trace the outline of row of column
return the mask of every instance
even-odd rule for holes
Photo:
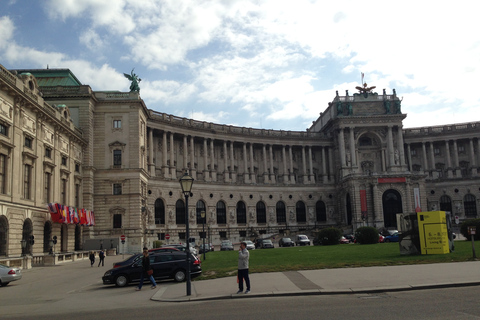
[[[445,140],[445,149],[447,172],[448,178],[452,178],[454,170],[457,176],[461,175],[461,172],[458,153],[459,155],[457,140],[453,140],[453,166],[452,163],[450,147],[450,140]],[[434,142],[429,142],[430,164],[428,162],[427,149],[426,142],[422,142],[422,155],[423,165],[424,171],[430,171],[436,169],[435,162],[435,157]],[[477,160],[475,156],[474,149],[474,142],[471,137],[469,140],[469,154],[470,166],[474,172],[472,174],[477,174]],[[412,171],[411,148],[411,144],[407,144],[407,149],[409,160],[409,170]],[[478,150],[480,150],[480,139],[477,139],[478,146]]]
[[[175,161],[174,148],[174,133],[163,131],[162,136],[162,171],[165,178],[176,179],[177,165]],[[217,167],[215,164],[214,139],[203,138],[203,161],[204,165],[203,172],[203,177],[205,181],[217,181]],[[244,183],[257,183],[257,175],[255,171],[254,151],[253,143],[249,143],[241,142],[243,154],[243,176]],[[236,182],[238,178],[238,168],[235,167],[234,150],[234,142],[223,140],[224,166],[224,182]],[[193,136],[183,135],[183,170],[189,170],[190,175],[196,180],[197,168],[195,168],[195,144]],[[264,183],[278,183],[277,178],[275,174],[273,152],[273,145],[266,144],[262,144],[263,168]],[[293,146],[282,145],[283,172],[281,175],[283,183],[287,183],[292,184],[296,183],[294,173]],[[302,165],[303,171],[301,172],[304,184],[315,183],[315,178],[313,172],[313,155],[311,146],[301,146]],[[328,182],[329,172],[333,172],[331,148],[322,147],[321,152],[322,162],[323,182]],[[150,128],[148,137],[149,151],[149,159],[148,163],[150,175],[155,176],[155,165],[153,161],[154,155],[153,130]],[[170,149],[168,153],[167,142],[170,138]],[[331,165],[326,167],[328,161]]]

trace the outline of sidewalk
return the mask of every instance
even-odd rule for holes
[[[210,280],[192,281],[191,286],[191,296],[186,296],[186,283],[181,283],[170,286],[161,287],[151,299],[166,302],[177,302],[259,297],[301,295],[312,295],[368,293],[414,290],[463,286],[480,286],[480,261],[465,262],[396,266],[310,270],[304,271],[293,271],[270,273],[258,273],[250,274],[251,288],[251,294],[236,294],[238,287],[236,280],[236,276]]]

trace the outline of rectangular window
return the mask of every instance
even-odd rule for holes
[[[465,153],[465,147],[463,145],[459,145],[458,148],[458,152],[461,153]]]
[[[417,153],[415,149],[411,149],[411,156],[416,156]]]
[[[113,184],[113,195],[121,195],[122,193],[122,184]]]
[[[3,136],[8,136],[8,127],[2,124],[0,124],[0,134],[5,135]]]
[[[27,147],[31,149],[32,149],[33,141],[31,138],[27,137],[25,137],[25,147]]]
[[[75,172],[79,173],[80,171],[80,165],[76,163],[75,166]]]
[[[224,231],[220,231],[219,234],[221,240],[226,239],[227,239],[226,234],[226,232]]]
[[[6,194],[6,177],[7,169],[6,164],[7,166],[6,159],[6,155],[2,154],[0,154],[0,193],[2,194]]]
[[[29,165],[24,165],[24,198],[27,199],[31,199],[31,191],[30,193],[31,185],[31,166]]]
[[[61,163],[63,166],[67,166],[67,157],[62,157],[61,162]]]
[[[50,198],[51,180],[51,173],[47,172],[45,172],[44,179],[44,198],[46,202],[47,203],[51,203]]]
[[[121,128],[121,120],[113,120],[113,128]]]
[[[113,228],[119,229],[117,228],[122,228],[122,215],[120,214],[114,214],[113,219]]]
[[[122,162],[122,154],[121,150],[113,150],[113,165],[116,166],[121,166]]]
[[[178,235],[180,240],[184,242],[186,238],[186,233],[184,232],[179,232]]]
[[[45,157],[52,159],[51,158],[51,151],[53,151],[49,148],[45,148]]]
[[[440,155],[440,149],[438,148],[434,148],[434,154],[436,155]]]

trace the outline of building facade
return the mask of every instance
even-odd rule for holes
[[[117,239],[124,234],[128,240],[118,250],[128,252],[139,251],[143,245],[151,246],[154,240],[186,242],[185,221],[189,218],[190,236],[199,241],[204,231],[210,242],[217,243],[223,238],[235,241],[267,235],[304,231],[332,226],[351,232],[363,225],[385,228],[396,228],[396,213],[435,210],[447,210],[463,219],[476,217],[479,204],[480,123],[466,123],[441,126],[403,129],[401,103],[395,92],[379,94],[365,88],[354,94],[336,95],[308,130],[302,131],[267,130],[232,126],[186,119],[148,109],[137,92],[94,91],[87,85],[82,85],[68,69],[24,70],[8,71],[1,67],[0,90],[3,104],[1,118],[9,134],[0,136],[5,161],[14,169],[12,176],[3,176],[6,186],[1,193],[0,236],[4,243],[0,255],[21,254],[20,243],[25,222],[30,218],[35,238],[33,253],[45,252],[40,249],[53,233],[62,238],[61,250],[75,250],[90,239]],[[96,223],[95,227],[67,226],[66,236],[59,234],[65,226],[52,224],[52,233],[44,233],[50,218],[45,204],[49,202],[65,203],[95,211]],[[53,185],[50,198],[38,190],[28,199],[22,198],[18,181],[25,185],[25,166],[30,158],[37,185],[45,185],[46,174],[52,170]],[[186,171],[195,179],[186,216],[185,201],[178,181]],[[25,147],[22,138],[29,135],[36,144],[33,151]],[[55,155],[51,163],[45,157],[47,145]],[[37,85],[28,92],[28,78]],[[15,197],[19,197],[23,209],[18,209]],[[47,141],[45,132],[51,133],[53,141]],[[36,126],[36,131],[29,131],[28,126]],[[61,164],[67,157],[67,167]]]

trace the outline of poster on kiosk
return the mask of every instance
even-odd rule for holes
[[[430,211],[428,212],[417,212],[419,234],[420,240],[421,254],[444,254],[449,253],[454,250],[453,238],[451,230],[450,212],[440,211]]]

